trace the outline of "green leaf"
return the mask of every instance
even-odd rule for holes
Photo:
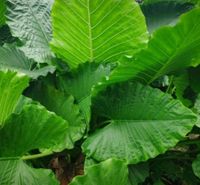
[[[22,161],[20,160],[8,160],[2,160],[0,157],[0,179],[1,185],[40,185],[45,183],[45,185],[59,185],[58,181],[55,178],[50,170],[38,169],[34,169],[30,167]]]
[[[12,35],[19,38],[24,44],[21,49],[28,57],[34,59],[38,62],[48,62],[52,55],[49,46],[49,42],[51,39],[51,30],[50,11],[54,0],[33,0],[29,1],[25,0],[8,0],[7,23],[11,29]]]
[[[8,117],[13,111],[23,91],[28,85],[29,80],[28,77],[22,74],[14,72],[8,71],[0,71],[0,94],[1,92],[0,99],[0,128],[4,123],[5,121]]]
[[[175,25],[180,15],[188,11],[193,8],[193,4],[188,3],[184,1],[178,1],[178,2],[174,0],[175,1],[167,0],[163,1],[159,0],[161,1],[155,2],[144,3],[141,7],[144,14],[146,18],[148,28],[149,32],[153,32],[154,31],[160,27],[166,25]]]
[[[94,103],[94,109],[95,113],[104,117],[105,123],[111,122],[108,125],[92,134],[87,138],[82,147],[85,154],[89,157],[91,157],[99,161],[114,157],[127,160],[128,163],[133,164],[153,158],[159,154],[163,153],[168,149],[176,145],[177,142],[184,138],[184,137],[193,127],[197,120],[196,115],[191,110],[186,108],[179,101],[175,100],[168,94],[166,94],[157,89],[154,89],[150,87],[139,84],[132,83],[128,83],[112,87],[102,94]]]
[[[145,83],[149,84],[158,78],[166,74],[168,74],[174,71],[185,68],[189,66],[195,66],[199,63],[200,55],[200,8],[197,8],[182,16],[181,17],[179,22],[176,26],[172,27],[168,27],[162,28],[156,31],[152,36],[151,40],[149,41],[148,48],[143,50],[134,58],[124,58],[120,64],[111,74],[108,80],[105,80],[101,83],[104,85],[115,83],[121,81],[125,81],[131,79]]]
[[[60,144],[64,140],[67,130],[68,125],[65,120],[48,111],[44,107],[37,105],[26,105],[20,114],[14,114],[7,120],[5,125],[0,131],[0,157],[13,157],[22,156],[31,150],[41,148],[48,148]]]
[[[92,88],[105,77],[108,76],[108,75],[110,71],[110,67],[108,66],[99,65],[94,63],[86,63],[81,65],[80,65],[78,69],[74,72],[68,73],[59,77],[58,82],[60,90],[61,89],[67,93],[72,94],[75,98],[79,105],[88,123],[89,123],[90,119],[91,109],[90,111],[91,101]]]
[[[80,110],[79,106],[74,103],[74,99],[70,94],[70,96],[56,89],[52,86],[48,86],[43,84],[43,83],[39,84],[39,82],[35,89],[31,89],[31,94],[29,94],[34,100],[38,101],[48,109],[49,111],[54,112],[59,116],[66,120],[68,123],[68,129],[66,133],[65,139],[59,146],[55,146],[62,149],[65,148],[69,149],[73,148],[75,142],[82,138],[84,134],[86,125],[85,121],[80,112]]]
[[[6,18],[5,17],[6,9],[5,0],[1,0],[0,3],[0,27],[5,24]]]
[[[16,47],[13,45],[4,45],[4,47],[0,47],[0,69],[8,69],[23,73],[30,77],[34,79],[36,79],[40,76],[46,76],[49,72],[52,73],[55,71],[55,67],[53,66],[46,66],[38,69],[36,66],[34,69],[33,65],[35,65],[35,64],[34,60],[30,59],[27,58],[22,51],[21,51]]]
[[[149,174],[149,170],[148,163],[141,163],[134,165],[130,165],[129,168],[129,184],[127,185],[138,185],[139,183],[143,183],[145,180],[147,176],[148,178]]]
[[[76,68],[79,64],[87,61],[103,62],[116,62],[121,56],[128,55],[133,55],[146,45],[147,39],[147,34],[145,20],[139,6],[135,1],[129,0],[118,0],[120,1],[112,0],[107,1],[95,0],[82,0],[78,1],[72,0],[56,0],[52,10],[53,22],[53,39],[51,43],[51,48],[58,56],[66,61],[72,68]]]
[[[194,174],[199,178],[200,178],[200,155],[197,156],[197,157],[193,162],[192,166]]]
[[[86,168],[86,170],[85,175],[75,177],[70,184],[71,185],[92,185],[90,184],[99,185],[126,185],[128,181],[128,170],[127,165],[123,162],[119,160],[113,159],[109,159],[105,161],[96,165]]]

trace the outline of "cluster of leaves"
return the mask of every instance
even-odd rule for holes
[[[147,0],[141,1],[125,0],[0,0],[0,185],[34,185],[38,184],[53,185],[68,185],[136,185],[140,184],[159,185],[183,184],[194,185],[200,184],[200,83],[200,9],[198,0]],[[52,168],[55,174],[51,170],[46,168]]]

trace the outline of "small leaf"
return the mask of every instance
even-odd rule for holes
[[[108,160],[92,166],[87,168],[86,169],[85,175],[75,177],[70,184],[71,185],[92,185],[90,184],[99,185],[126,185],[128,182],[128,170],[127,166],[124,162],[114,159],[108,159]]]

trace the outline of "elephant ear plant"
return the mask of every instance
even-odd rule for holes
[[[0,185],[120,185],[162,185],[181,184],[196,185],[200,184],[200,77],[200,9],[198,0],[146,0],[142,1],[128,0],[0,0]]]

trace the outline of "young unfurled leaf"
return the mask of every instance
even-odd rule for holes
[[[7,22],[11,30],[13,36],[18,37],[24,45],[20,48],[28,57],[33,59],[38,62],[44,63],[45,62],[49,62],[52,56],[52,54],[49,47],[49,43],[51,39],[51,32],[52,32],[51,28],[50,13],[52,5],[55,0],[30,0],[32,1],[24,0],[8,0],[7,15]]]

